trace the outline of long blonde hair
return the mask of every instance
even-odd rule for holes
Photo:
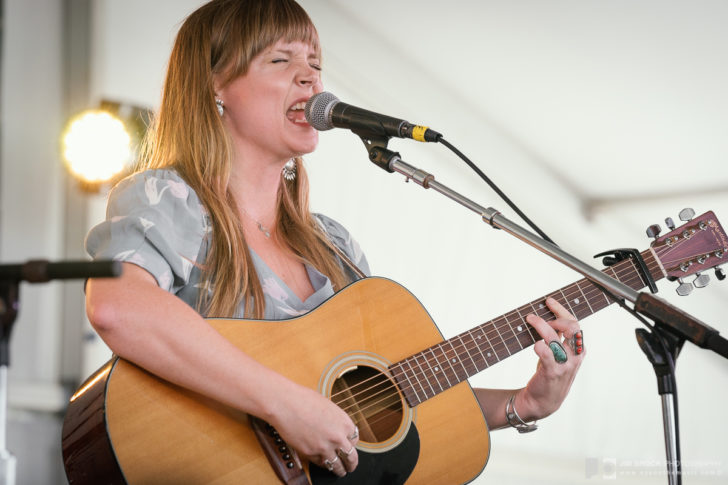
[[[212,236],[202,274],[203,284],[197,310],[208,316],[233,317],[241,303],[245,302],[245,317],[262,318],[264,313],[264,296],[243,231],[236,201],[228,187],[232,162],[232,145],[215,105],[214,74],[224,84],[246,73],[252,59],[278,40],[307,42],[319,51],[318,34],[306,12],[293,0],[213,0],[193,12],[180,28],[171,54],[159,113],[147,137],[142,154],[140,169],[159,168],[174,168],[194,190],[209,213],[212,225]],[[278,196],[276,237],[300,259],[310,263],[331,279],[336,290],[350,282],[333,253],[331,244],[309,212],[308,181],[301,159],[296,159],[297,175],[295,181],[281,180]]]

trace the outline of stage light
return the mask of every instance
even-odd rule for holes
[[[101,188],[118,180],[128,174],[136,160],[140,145],[152,116],[151,109],[105,100],[100,103],[100,108],[87,110],[74,117],[70,122],[62,138],[62,152],[67,167],[72,176],[78,180],[82,189],[87,192],[99,192]]]
[[[90,110],[80,114],[71,121],[67,130],[63,137],[63,154],[70,172],[83,183],[90,184],[101,184],[111,180],[123,172],[131,164],[133,157],[133,152],[131,144],[131,137],[122,121],[108,112],[100,110]]]

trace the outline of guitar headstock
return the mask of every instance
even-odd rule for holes
[[[647,230],[649,236],[657,237],[651,245],[666,273],[670,280],[680,279],[694,274],[698,275],[693,282],[693,286],[700,287],[707,285],[708,277],[699,273],[728,262],[728,237],[712,211],[707,212],[693,219],[694,212],[690,209],[685,209],[680,214],[680,218],[686,222],[681,226],[676,228],[669,217],[666,221],[672,230],[659,238],[654,231],[659,231],[659,226],[652,226]],[[722,280],[725,276],[721,269],[716,268],[716,275]],[[684,288],[682,293],[679,287],[678,293],[686,295],[690,291]],[[681,287],[686,284],[681,282]]]

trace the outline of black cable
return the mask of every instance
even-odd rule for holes
[[[479,177],[485,181],[524,221],[545,240],[557,246],[559,246],[523,213],[509,198],[506,194],[501,191],[497,185],[470,160],[464,154],[442,137],[440,137],[438,141],[448,148],[460,158],[472,169],[477,173]]]

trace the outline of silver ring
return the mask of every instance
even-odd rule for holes
[[[338,453],[332,460],[327,460],[329,459],[324,460],[324,464],[326,467],[328,471],[333,471],[334,467],[334,465],[339,459]]]
[[[347,451],[343,451],[343,449],[339,449],[337,450],[337,454],[342,457],[342,458],[347,457],[353,452],[354,448],[354,446],[353,446]]]
[[[348,441],[352,441],[356,440],[359,436],[359,432],[358,427],[355,427],[355,428],[354,432],[347,436]]]

